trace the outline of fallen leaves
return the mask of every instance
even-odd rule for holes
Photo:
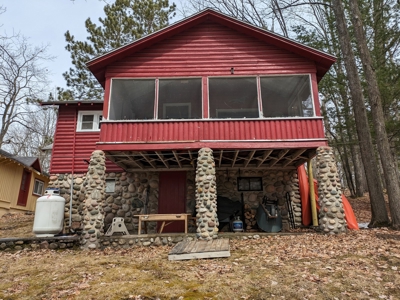
[[[305,234],[263,237],[259,239],[231,240],[231,258],[169,262],[166,257],[171,247],[140,247],[132,249],[110,249],[90,251],[54,251],[50,250],[7,252],[0,252],[0,299],[103,299],[108,298],[145,300],[154,299],[324,299],[400,299],[400,232],[383,229],[368,229],[337,236],[323,235],[310,231]],[[0,233],[5,228],[0,217]],[[13,216],[6,220],[17,221]]]

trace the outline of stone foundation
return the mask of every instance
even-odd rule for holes
[[[54,250],[63,249],[79,249],[80,242],[78,236],[72,236],[68,237],[52,237],[30,238],[6,238],[0,239],[0,251],[12,251],[31,250],[50,249]]]
[[[301,205],[297,174],[295,170],[282,171],[278,170],[249,170],[240,171],[236,170],[216,170],[216,185],[218,189],[218,195],[226,197],[236,201],[241,201],[241,193],[243,193],[245,203],[256,209],[265,194],[270,199],[279,200],[283,221],[283,230],[289,230],[288,215],[284,198],[287,191],[290,193],[296,224],[301,226]],[[134,235],[137,231],[137,219],[132,216],[136,214],[144,214],[146,199],[148,200],[148,213],[157,213],[158,209],[159,177],[158,172],[141,172],[129,173],[125,172],[119,173],[106,173],[106,179],[115,179],[115,191],[111,193],[106,193],[103,205],[104,215],[104,233],[110,227],[113,217],[124,217],[126,228]],[[87,175],[81,174],[74,174],[72,204],[72,228],[74,232],[83,230],[81,213],[84,194],[82,188]],[[60,195],[66,199],[65,214],[65,232],[69,232],[69,214],[71,178],[71,174],[53,174],[49,186],[60,189]],[[195,181],[195,171],[187,171],[186,200],[186,213],[196,216]],[[264,191],[256,192],[238,192],[237,187],[237,179],[239,177],[262,177]],[[149,222],[148,227],[148,233],[156,233],[156,224]],[[189,225],[189,232],[197,232],[195,223]]]
[[[346,232],[347,228],[341,196],[342,194],[340,181],[337,170],[334,154],[330,147],[321,147],[317,149],[317,173],[318,189],[320,210],[319,211],[319,224],[321,229],[324,233],[333,234],[343,233]]]
[[[82,204],[83,228],[81,239],[81,243],[84,248],[92,249],[101,248],[98,240],[104,233],[104,209],[105,187],[105,155],[103,151],[96,150],[92,153],[86,178],[83,184],[82,192],[85,196],[85,199]]]
[[[81,191],[83,184],[86,178],[86,174],[54,174],[50,176],[49,188],[58,188],[60,191],[60,196],[66,199],[65,207],[64,222],[64,228],[63,232],[66,233],[78,231],[82,231],[82,217],[81,213],[82,209],[82,203],[84,199],[84,195]],[[72,220],[71,224],[69,224],[70,214],[72,214]],[[72,201],[72,209],[70,212],[70,201]],[[72,186],[72,197],[71,194],[71,184]]]
[[[215,165],[212,150],[209,148],[203,148],[198,151],[198,156],[196,172],[196,196],[197,238],[202,239],[209,240],[217,238],[219,225],[217,213],[217,193]]]
[[[105,228],[107,229],[111,224],[114,217],[122,217],[128,230],[132,232],[137,232],[137,226],[138,220],[132,216],[145,213],[152,214],[157,213],[158,209],[158,191],[159,177],[157,172],[146,172],[128,173],[124,172],[122,173],[111,173],[107,174],[107,179],[115,179],[115,191],[112,193],[106,194],[106,200],[104,205],[105,217]],[[155,232],[155,224],[149,222],[148,232]]]
[[[240,202],[243,193],[244,203],[256,210],[265,195],[272,200],[277,200],[281,211],[283,222],[283,231],[289,230],[288,213],[285,198],[286,192],[290,193],[296,224],[301,226],[301,205],[297,174],[297,170],[259,170],[255,169],[237,170],[221,170],[214,171],[213,178],[214,182],[203,182],[203,186],[196,187],[196,171],[187,171],[186,190],[186,212],[196,216],[196,189],[205,187],[209,192],[211,185],[213,190],[218,189],[218,195]],[[104,226],[100,235],[107,231],[114,217],[123,217],[128,231],[132,234],[137,234],[138,220],[132,216],[137,214],[158,213],[159,177],[159,172],[125,172],[119,173],[111,172],[105,174],[105,179],[115,179],[115,191],[111,193],[103,193],[101,208],[104,213]],[[65,231],[79,232],[84,231],[83,216],[86,186],[82,183],[86,182],[87,174],[75,174],[71,182],[72,174],[53,174],[49,186],[59,188],[61,196],[66,199],[65,212]],[[238,192],[237,187],[237,177],[262,177],[263,191],[250,191]],[[208,211],[207,206],[216,205],[216,202],[210,201],[216,199],[215,195],[211,196],[207,194],[209,201],[201,202],[199,208],[202,204]],[[213,226],[213,233],[218,225],[217,220],[212,218],[212,213],[208,212],[211,217],[207,217],[207,226],[209,221]],[[156,224],[149,221],[148,226],[148,234],[156,233]],[[70,199],[72,198],[72,230],[69,230]],[[197,231],[197,226],[194,222],[189,225],[189,232],[193,233]],[[200,167],[208,170],[208,159],[206,159],[207,165]],[[71,183],[73,183],[72,196],[70,195]],[[214,161],[210,159],[210,166]],[[91,215],[85,217],[91,219]]]

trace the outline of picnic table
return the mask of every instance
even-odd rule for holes
[[[142,227],[142,222],[144,222],[145,233],[146,232],[147,234],[147,227],[145,222],[154,221],[158,222],[159,221],[163,222],[162,223],[159,233],[162,233],[164,227],[170,224],[175,221],[184,221],[185,223],[185,234],[187,233],[188,227],[188,220],[190,216],[190,214],[145,214],[141,215],[134,215],[134,217],[138,217],[139,218],[138,229],[138,235],[142,234],[141,233]]]

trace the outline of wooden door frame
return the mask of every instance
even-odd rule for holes
[[[27,204],[29,195],[29,189],[31,184],[32,172],[29,171],[25,169],[23,169],[21,180],[19,187],[19,192],[17,201],[17,205],[20,206],[25,206],[26,208]],[[24,185],[24,190],[22,189],[22,185]]]

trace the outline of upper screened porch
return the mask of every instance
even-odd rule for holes
[[[115,149],[122,150],[137,150],[141,149],[154,150],[166,148],[193,149],[202,146],[212,147],[218,144],[221,149],[252,148],[269,147],[274,148],[282,146],[289,147],[316,147],[326,144],[323,128],[322,118],[320,117],[315,82],[310,74],[301,75],[208,77],[140,79],[112,79],[109,100],[105,104],[103,113],[107,116],[102,122],[98,149],[107,150]]]

